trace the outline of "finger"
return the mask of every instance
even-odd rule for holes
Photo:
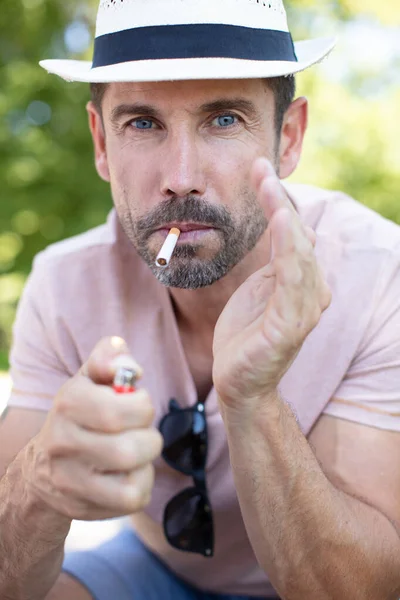
[[[259,188],[258,196],[260,202],[264,208],[267,220],[270,221],[275,213],[280,209],[287,209],[297,216],[297,218],[300,222],[298,215],[285,190],[277,176],[271,167],[269,172],[266,177],[264,177]]]
[[[118,394],[110,387],[97,385],[87,378],[73,378],[69,384],[64,386],[57,397],[55,408],[58,414],[82,428],[103,433],[117,433],[133,429],[149,427],[153,423],[155,411],[149,394],[144,390],[139,390],[129,394]]]
[[[296,343],[315,326],[321,316],[319,295],[320,273],[310,242],[299,234],[297,224],[288,210],[280,210],[275,216],[271,225],[271,234],[275,252],[274,262],[276,271],[275,309]]]
[[[281,208],[287,208],[296,215],[301,230],[303,230],[304,234],[311,243],[314,248],[316,244],[316,235],[314,231],[311,227],[303,225],[297,212],[293,204],[284,187],[280,181],[271,162],[265,158],[260,158],[255,161],[251,176],[253,186],[259,196],[261,201],[266,208],[267,218],[270,222],[274,213]]]
[[[269,196],[273,193],[277,201],[276,208],[289,208],[294,214],[298,215],[296,208],[279,178],[272,163],[267,158],[261,157],[256,160],[253,166],[251,174],[251,183],[256,192],[268,200]],[[305,227],[307,237],[314,246],[316,238],[315,233],[309,226]]]
[[[154,485],[155,478],[153,465],[149,464],[128,474],[101,474],[75,461],[65,460],[58,462],[56,469],[52,472],[52,494],[60,510],[75,519],[84,520],[91,520],[99,518],[110,518],[132,514],[141,510],[149,503]]]
[[[273,249],[274,257],[281,257],[282,259],[293,254],[309,258],[314,258],[313,247],[313,243],[316,237],[311,228],[304,228],[297,216],[290,210],[286,208],[277,209],[270,222],[271,238],[271,244]]]
[[[275,214],[270,226],[271,228],[271,240],[274,251],[274,262],[276,277],[276,284],[286,288],[291,285],[297,288],[301,281],[302,275],[299,259],[300,250],[298,244],[296,233],[292,217],[287,209],[281,209]]]
[[[292,202],[291,201],[286,190],[282,184],[278,176],[275,168],[272,162],[266,158],[263,157],[256,160],[253,166],[251,174],[251,183],[256,192],[259,193],[262,186],[266,179],[273,181],[277,184],[279,197],[283,203],[281,207],[286,207],[296,212]]]
[[[74,452],[81,456],[82,460],[94,466],[98,471],[107,472],[111,471],[128,472],[150,463],[160,457],[163,446],[163,439],[158,429],[141,429],[114,435],[99,434],[85,431],[80,431],[76,438]]]
[[[267,175],[270,171],[272,166],[271,162],[265,157],[259,157],[254,163],[251,171],[250,180],[252,186],[254,190],[258,193],[262,182]]]
[[[119,337],[109,337],[101,340],[96,346],[88,359],[81,368],[79,372],[82,375],[89,378],[94,382],[100,384],[110,385],[113,381],[116,372],[119,367],[123,366],[137,370],[139,379],[142,374],[142,369],[133,358],[125,341]]]

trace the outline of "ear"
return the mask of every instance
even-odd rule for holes
[[[296,168],[300,160],[305,132],[307,127],[308,119],[308,100],[302,96],[291,104],[284,117],[280,141],[280,178],[284,179],[290,176]]]
[[[108,182],[110,181],[110,177],[107,158],[105,133],[101,116],[91,100],[86,106],[89,118],[89,125],[94,145],[95,155],[95,163],[98,174],[103,180]]]

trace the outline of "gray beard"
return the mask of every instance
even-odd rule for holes
[[[186,289],[197,289],[209,286],[223,278],[234,267],[241,262],[256,245],[267,228],[268,223],[255,195],[247,192],[244,196],[243,213],[235,220],[225,206],[215,206],[194,196],[166,200],[148,215],[134,222],[129,214],[118,214],[122,227],[139,254],[158,280],[166,287]],[[176,248],[168,268],[160,269],[155,264],[156,255],[149,249],[148,240],[151,234],[165,223],[186,222],[207,224],[216,229],[222,247],[213,259],[201,259],[196,255],[200,244],[180,244]]]

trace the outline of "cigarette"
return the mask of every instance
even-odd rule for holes
[[[169,264],[178,241],[181,234],[180,230],[176,228],[172,228],[169,233],[156,259],[156,265],[160,268],[166,268]]]

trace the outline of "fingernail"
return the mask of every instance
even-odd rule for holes
[[[120,337],[116,336],[115,336],[111,338],[111,346],[115,349],[119,349],[127,345],[124,339]]]

